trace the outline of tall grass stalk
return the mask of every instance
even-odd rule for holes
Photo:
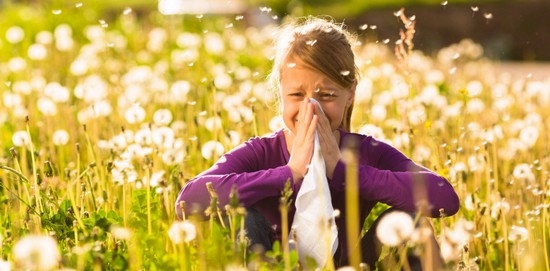
[[[360,240],[361,237],[360,232],[359,210],[359,193],[358,170],[358,160],[355,146],[356,142],[347,142],[349,145],[342,151],[343,158],[346,164],[346,182],[345,186],[346,210],[346,227],[348,243],[349,261],[351,266],[357,270],[360,270],[361,256],[361,246],[352,240]]]

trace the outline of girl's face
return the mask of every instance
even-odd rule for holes
[[[300,59],[291,57],[284,63],[281,72],[280,86],[282,105],[282,114],[285,125],[295,134],[296,132],[296,124],[300,102],[307,98],[313,98],[317,100],[321,106],[325,115],[329,121],[333,131],[340,127],[343,119],[346,108],[350,106],[353,100],[355,89],[346,89],[331,80],[321,73],[307,66]]]

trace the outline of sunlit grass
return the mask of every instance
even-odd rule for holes
[[[0,254],[4,264],[10,263],[14,269],[43,263],[16,253],[16,245],[27,236],[52,236],[62,259],[54,266],[85,270],[203,270],[210,268],[288,269],[296,265],[296,256],[279,243],[273,252],[262,258],[246,250],[244,236],[239,232],[244,211],[238,204],[238,198],[225,210],[209,209],[207,223],[198,222],[200,214],[186,214],[185,224],[175,224],[175,198],[185,182],[211,165],[221,154],[251,137],[265,134],[282,126],[276,116],[279,106],[264,81],[270,69],[271,45],[270,27],[249,29],[240,17],[162,17],[155,13],[144,19],[124,9],[113,19],[88,21],[84,18],[71,25],[64,20],[84,15],[79,9],[64,9],[63,16],[23,8],[2,12],[18,24],[2,24],[0,75],[0,182]],[[483,58],[481,47],[468,40],[439,51],[433,59],[413,50],[407,57],[407,75],[397,64],[393,48],[383,43],[359,44],[356,48],[362,78],[359,84],[352,130],[373,135],[392,144],[417,161],[447,177],[461,196],[461,209],[457,215],[433,221],[450,269],[474,270],[549,270],[549,172],[550,81],[535,81],[492,72],[492,62]],[[43,18],[40,24],[23,20],[22,14]],[[226,210],[230,215],[225,221],[217,212]]]

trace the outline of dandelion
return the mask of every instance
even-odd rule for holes
[[[202,156],[206,159],[212,159],[213,157],[217,157],[222,155],[224,151],[224,147],[223,144],[217,141],[212,140],[207,142],[202,146],[201,152]]]
[[[152,130],[151,133],[151,139],[152,141],[157,147],[162,148],[171,148],[173,145],[175,139],[175,135],[173,130],[168,127],[164,126]]]
[[[133,124],[139,123],[143,121],[146,117],[146,113],[143,107],[142,107],[138,104],[134,104],[134,105],[127,109],[125,113],[125,119],[128,123]]]
[[[172,242],[176,244],[179,244],[183,242],[188,243],[195,239],[196,237],[197,231],[195,225],[188,221],[177,221],[173,223],[172,224],[168,232],[168,235]]]
[[[465,89],[468,95],[468,96],[473,97],[478,95],[482,92],[483,88],[484,88],[482,83],[481,82],[477,80],[473,80],[473,81],[468,82]]]
[[[225,90],[232,86],[233,82],[232,78],[227,74],[225,73],[219,73],[221,74],[217,74],[214,78],[214,86],[219,89],[224,90]]]
[[[54,145],[59,146],[63,146],[67,144],[69,140],[69,135],[67,131],[65,130],[59,129],[54,132],[52,136],[52,141]]]
[[[31,141],[27,131],[20,130],[20,131],[15,132],[12,136],[12,141],[15,147],[25,147],[30,145]]]
[[[460,255],[460,253],[472,237],[472,233],[474,229],[474,223],[470,221],[463,219],[459,219],[451,229],[446,230],[441,238],[441,255],[446,262],[457,260]]]
[[[22,102],[22,98],[21,95],[13,93],[6,92],[3,96],[3,103],[6,108],[14,108],[18,106],[21,106]]]
[[[187,81],[183,80],[181,80],[174,82],[170,87],[170,100],[173,102],[179,103],[183,103],[187,102],[187,95],[189,92],[191,88],[191,84]]]
[[[179,47],[186,48],[196,48],[200,47],[202,43],[202,39],[201,38],[198,34],[186,32],[183,32],[178,35],[176,39],[176,43]]]
[[[204,37],[204,45],[207,52],[213,55],[221,55],[225,50],[224,42],[222,38],[218,33],[208,32]]]
[[[44,60],[47,56],[48,52],[45,46],[41,44],[37,43],[29,46],[29,47],[27,50],[27,54],[31,60]]]
[[[521,163],[521,164],[516,165],[513,170],[512,176],[517,180],[523,181],[527,183],[527,184],[531,184],[535,182],[535,176],[532,170],[531,166],[525,163]]]
[[[68,89],[57,82],[51,82],[46,85],[44,89],[44,94],[55,102],[60,103],[68,101],[69,97],[70,97],[70,93]]]
[[[384,216],[380,221],[376,229],[376,235],[383,245],[394,247],[399,245],[403,243],[409,239],[413,233],[415,228],[413,218],[408,214],[404,212],[400,211],[394,211]]]
[[[491,206],[491,210],[490,214],[493,219],[498,219],[501,215],[506,214],[510,211],[510,204],[504,199],[502,199],[496,202]]]
[[[114,238],[122,240],[128,240],[130,239],[132,234],[130,229],[123,227],[115,225],[111,225],[109,229],[110,234],[111,233]]]
[[[53,40],[53,35],[51,32],[47,31],[41,31],[37,33],[35,37],[36,42],[40,44],[47,45],[52,44]]]
[[[381,104],[374,104],[372,107],[369,115],[373,121],[380,122],[381,122],[386,119],[387,115],[387,113],[386,106]]]
[[[213,132],[222,128],[222,121],[220,117],[218,116],[213,116],[206,119],[204,124],[207,130],[211,132]]]
[[[529,231],[524,227],[512,225],[511,229],[508,236],[508,240],[512,242],[519,242],[527,240],[527,239],[529,235]]]
[[[58,267],[61,257],[57,243],[55,239],[49,236],[41,235],[27,235],[18,241],[13,248],[13,253],[15,268],[23,270],[51,270]]]
[[[121,157],[121,159],[117,159],[113,161],[113,168],[111,171],[112,177],[114,182],[118,184],[122,184],[125,182],[132,183],[136,181],[138,177],[133,165],[131,163],[128,158]]]
[[[46,97],[40,97],[37,102],[37,107],[40,112],[45,116],[55,116],[57,113],[57,107],[55,103],[50,99]]]
[[[24,40],[25,34],[24,30],[21,27],[17,26],[10,26],[12,27],[8,28],[5,34],[6,39],[9,43],[14,44],[18,43]]]
[[[539,136],[539,131],[537,127],[530,125],[525,127],[520,131],[519,138],[519,140],[527,146],[529,147],[533,147],[536,143]]]
[[[172,121],[173,117],[171,111],[167,109],[158,109],[153,115],[153,123],[157,124],[158,125],[167,125]]]
[[[19,73],[23,71],[27,66],[27,64],[26,60],[21,57],[14,57],[10,59],[8,63],[8,70],[14,73]]]
[[[386,139],[385,135],[382,129],[382,128],[372,124],[365,124],[358,129],[358,133],[366,135],[371,136],[379,140],[383,140]]]

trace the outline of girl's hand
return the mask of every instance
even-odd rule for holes
[[[314,114],[315,110],[314,106],[307,97],[301,102],[297,118],[296,129],[296,133],[293,137],[292,143],[292,147],[288,164],[292,172],[294,183],[301,181],[306,174],[313,154],[315,130],[316,131],[318,116]]]
[[[318,118],[317,130],[322,154],[325,161],[326,170],[326,174],[327,178],[332,179],[333,177],[334,170],[338,162],[341,158],[341,154],[339,146],[339,139],[340,135],[338,130],[333,131],[331,127],[330,122],[324,113],[319,103],[314,101],[315,107],[315,113]]]

